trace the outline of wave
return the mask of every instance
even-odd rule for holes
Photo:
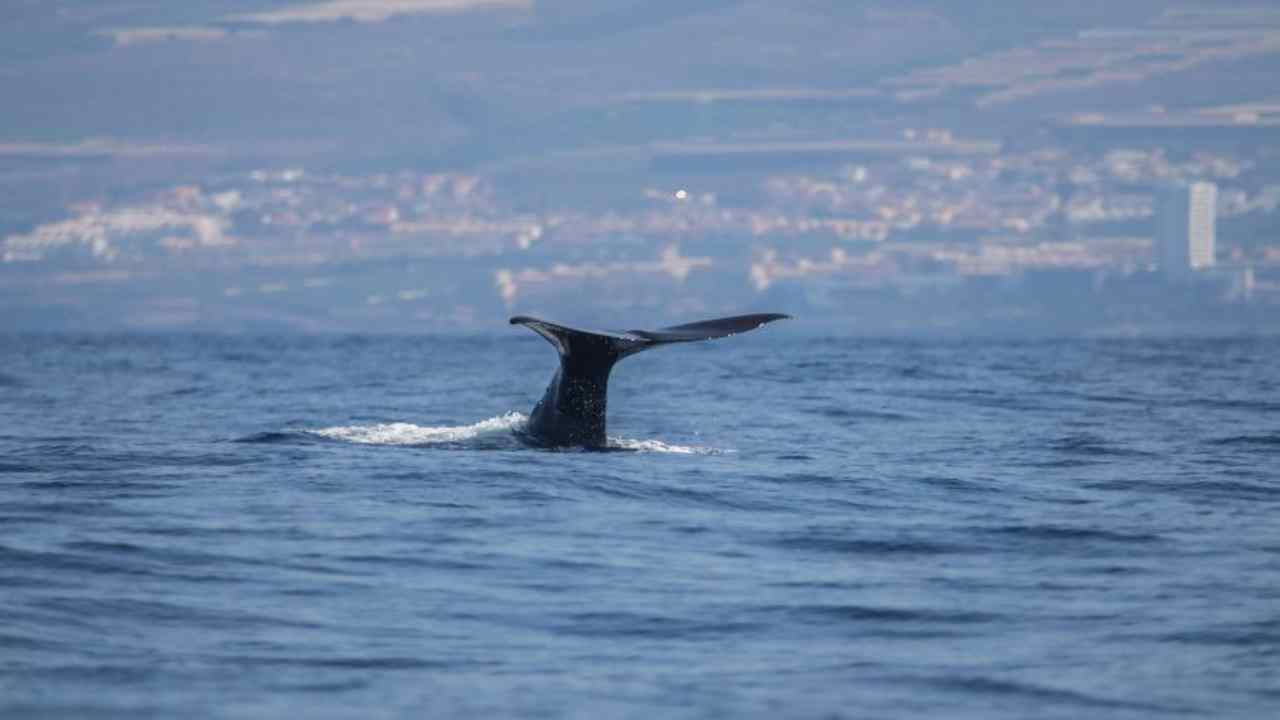
[[[1275,447],[1280,448],[1280,432],[1275,433],[1251,435],[1239,435],[1220,438],[1211,441],[1214,445],[1233,446]]]
[[[284,444],[305,441],[309,439],[305,431],[267,431],[252,434],[234,439],[230,442],[249,444],[273,444],[280,443]]]
[[[911,555],[926,556],[969,552],[970,548],[958,544],[933,542],[907,538],[852,538],[836,536],[828,532],[819,531],[800,535],[789,535],[776,540],[772,544],[783,549],[851,555],[887,556],[892,555]]]
[[[933,678],[902,678],[904,682],[931,686],[941,690],[973,694],[988,699],[1001,696],[1021,697],[1044,704],[1102,708],[1129,709],[1142,711],[1184,714],[1184,708],[1178,706],[1160,705],[1092,694],[1072,689],[1059,688],[1019,681],[985,676],[949,676]],[[1187,707],[1185,714],[1199,714]]]
[[[0,474],[11,473],[31,473],[40,472],[41,468],[37,466],[23,463],[0,462]]]
[[[972,610],[947,610],[924,608],[908,608],[847,604],[807,604],[790,606],[771,606],[766,609],[802,619],[821,621],[838,620],[864,622],[916,623],[965,624],[980,624],[996,622],[1005,619],[1004,615]]]
[[[1008,525],[999,527],[983,528],[978,531],[991,535],[1013,537],[1025,540],[1038,540],[1056,543],[1071,541],[1101,541],[1123,543],[1149,543],[1164,540],[1161,535],[1150,533],[1117,531],[1092,528],[1057,525]]]
[[[1078,455],[1093,459],[1101,456],[1124,457],[1152,457],[1151,453],[1131,448],[1123,447],[1110,442],[1099,435],[1092,433],[1085,432],[1068,434],[1058,438],[1048,445],[1050,449],[1066,455]]]

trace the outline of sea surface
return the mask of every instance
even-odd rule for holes
[[[612,374],[609,452],[551,451],[523,446],[517,434],[556,366],[554,350],[522,329],[480,337],[233,337],[190,335],[0,335],[0,717],[117,717],[1034,718],[1280,717],[1280,339],[916,341],[812,337],[781,325],[731,339],[655,350],[623,361]]]

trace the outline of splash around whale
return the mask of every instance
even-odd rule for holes
[[[642,351],[669,344],[715,339],[753,330],[771,322],[790,317],[782,314],[766,313],[719,318],[653,330],[599,331],[577,329],[527,316],[511,317],[510,324],[526,326],[550,342],[558,350],[560,365],[540,401],[535,405],[521,434],[528,441],[541,446],[603,448],[608,446],[606,427],[608,379],[612,368],[619,360]]]

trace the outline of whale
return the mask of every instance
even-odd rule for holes
[[[510,324],[525,326],[548,341],[559,353],[559,366],[541,398],[531,412],[522,435],[533,444],[546,447],[606,448],[608,443],[606,433],[608,380],[614,365],[623,358],[660,346],[721,338],[757,329],[765,324],[790,317],[784,314],[764,313],[719,318],[652,330],[603,331],[578,329],[528,316],[520,315],[510,318]]]

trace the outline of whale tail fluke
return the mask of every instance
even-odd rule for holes
[[[617,361],[632,354],[663,345],[719,338],[755,329],[769,322],[787,317],[780,314],[757,314],[714,319],[650,331],[632,330],[620,332],[576,329],[527,316],[512,316],[510,323],[528,327],[550,342],[559,352],[560,366],[541,399],[530,414],[526,432],[539,443],[551,446],[573,446],[602,447],[607,444],[606,425],[607,385],[611,369]]]
[[[614,360],[645,350],[667,344],[715,339],[753,330],[775,320],[786,319],[791,316],[775,313],[763,313],[719,318],[652,330],[600,331],[573,328],[527,316],[515,316],[510,319],[510,324],[526,326],[546,339],[558,350],[562,358],[576,354],[601,355],[612,355]]]

